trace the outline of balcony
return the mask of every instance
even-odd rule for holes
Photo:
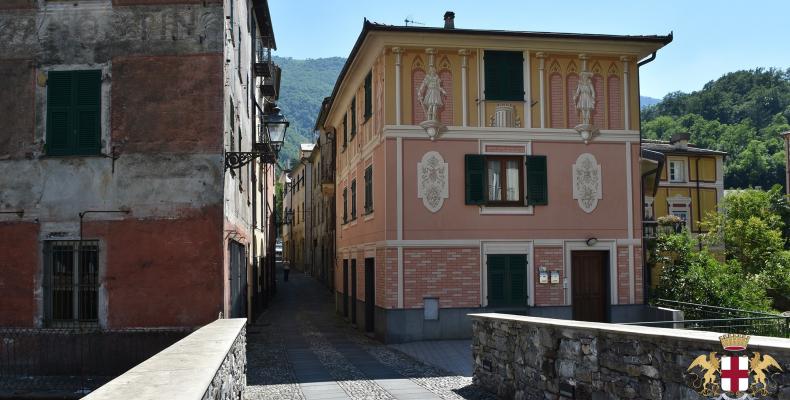
[[[278,97],[280,86],[280,82],[281,68],[275,64],[271,64],[271,77],[264,77],[261,83],[260,88],[261,94],[262,96],[271,98],[275,100],[279,98]]]

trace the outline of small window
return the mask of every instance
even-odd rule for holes
[[[655,220],[654,210],[653,208],[654,198],[645,196],[644,206],[644,212],[643,216],[644,220],[651,221]]]
[[[343,143],[343,149],[347,148],[348,136],[348,117],[346,112],[343,117],[343,140],[342,145]]]
[[[351,220],[357,219],[356,218],[356,180],[352,180],[351,187]]]
[[[486,169],[487,177],[487,204],[506,205],[523,205],[523,172],[522,168],[523,162],[523,157],[495,156],[487,156],[486,161],[487,165]]]
[[[54,241],[45,243],[45,259],[46,263],[44,289],[46,322],[48,326],[60,326],[91,325],[98,323],[98,258],[99,246],[97,241]]]
[[[548,205],[547,174],[547,165],[546,156],[539,155],[529,156],[506,156],[467,154],[465,158],[465,205],[518,206]]]
[[[364,116],[365,120],[368,120],[372,115],[372,70],[367,75],[365,79],[364,88],[364,103],[365,101]]]
[[[46,150],[48,155],[58,156],[71,155],[96,155],[100,153],[101,141],[101,70],[88,70],[86,71],[52,71],[48,73],[47,90],[47,107]]]
[[[523,53],[511,51],[484,51],[485,96],[485,100],[516,101],[524,101]]]
[[[356,98],[355,96],[352,100],[351,105],[351,139],[352,141],[357,131],[356,122]]]
[[[364,201],[364,210],[366,214],[372,213],[373,209],[373,204],[372,181],[372,165],[365,168],[364,182],[365,186]]]
[[[669,182],[686,182],[685,165],[685,161],[681,160],[669,160]]]
[[[347,200],[348,196],[348,189],[344,187],[342,196],[343,198],[343,223],[347,223],[348,221],[348,204]]]

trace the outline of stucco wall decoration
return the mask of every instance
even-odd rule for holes
[[[449,174],[448,165],[437,151],[428,151],[422,158],[417,167],[418,197],[422,199],[424,206],[430,211],[434,213],[440,210],[443,205],[444,200],[449,197]]]
[[[591,213],[597,206],[598,200],[602,199],[602,178],[601,167],[594,156],[588,153],[583,153],[577,159],[572,169],[573,194],[573,198],[577,200],[580,208],[587,213]]]

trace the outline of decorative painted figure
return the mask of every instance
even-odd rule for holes
[[[441,86],[441,81],[433,66],[429,66],[428,71],[417,92],[418,100],[425,111],[426,117],[428,121],[438,121],[438,111],[439,107],[443,106],[443,96],[446,96],[446,92]],[[425,92],[423,96],[423,91]]]
[[[577,109],[581,114],[581,125],[590,125],[590,115],[595,106],[595,91],[591,80],[592,76],[591,72],[584,71],[580,73],[580,80],[574,95],[574,100]]]

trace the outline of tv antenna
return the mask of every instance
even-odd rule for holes
[[[413,25],[426,25],[423,23],[419,22],[409,19],[409,17],[408,17],[404,19],[405,25],[405,26],[409,26],[410,22]]]

